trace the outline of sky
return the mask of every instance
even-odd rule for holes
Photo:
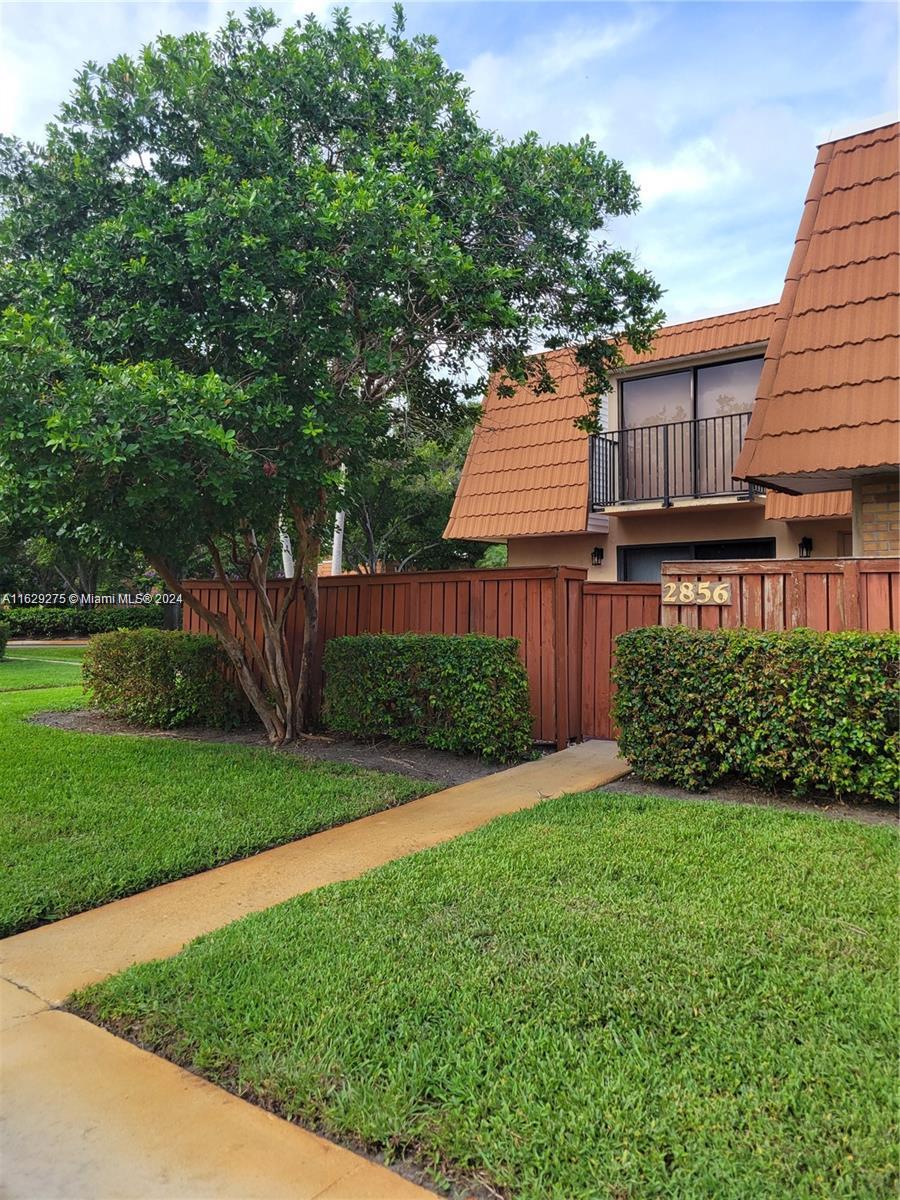
[[[897,119],[898,9],[893,3],[743,2],[600,2],[464,0],[406,3],[407,31],[433,33],[447,62],[466,76],[482,123],[511,139],[533,129],[546,141],[570,141],[589,134],[606,153],[623,161],[642,189],[640,213],[610,225],[609,240],[629,248],[665,289],[663,304],[669,321],[686,320],[778,301],[819,142]],[[38,142],[83,63],[134,51],[159,33],[218,28],[229,10],[242,11],[243,2],[144,2],[0,0],[0,130]],[[310,12],[325,18],[333,5],[317,0],[268,2],[285,23]],[[390,4],[348,3],[355,20],[390,21]]]

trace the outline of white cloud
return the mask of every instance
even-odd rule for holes
[[[676,197],[696,197],[705,193],[721,195],[722,191],[740,182],[744,174],[740,163],[733,154],[723,149],[710,137],[703,137],[682,145],[666,162],[638,161],[630,165],[631,172],[640,189],[643,209],[647,209],[665,199]]]
[[[0,0],[0,130],[34,141],[42,141],[44,129],[70,91],[74,76],[88,60],[104,63],[122,53],[133,54],[163,32],[179,35],[198,28],[214,34],[225,22],[230,11],[243,12],[252,0],[205,0],[181,5],[170,0],[140,0],[134,3],[105,0],[95,3],[86,0],[58,3],[36,0],[32,3],[4,3]],[[277,1],[272,6],[283,23],[291,23],[311,13],[325,20],[335,6],[334,0],[292,0],[285,4]],[[357,4],[355,11],[362,12],[374,6]]]
[[[638,215],[611,222],[607,237],[629,248],[667,291],[663,302],[671,321],[774,302],[780,293],[819,141],[876,123],[868,115],[896,104],[896,9],[882,4],[814,6],[786,4],[663,5],[633,9],[630,18],[611,18],[617,9],[603,4],[583,4],[584,16],[558,29],[550,18],[547,36],[524,35],[473,58],[466,72],[483,120],[511,137],[534,127],[548,140],[570,140],[590,133],[604,150],[623,161],[640,187],[642,207]]]
[[[606,108],[598,100],[597,75],[602,72],[604,62],[642,38],[656,23],[656,11],[648,5],[638,9],[626,20],[612,21],[602,18],[603,5],[584,5],[592,15],[568,21],[542,36],[532,35],[510,44],[502,51],[493,49],[476,54],[463,70],[473,94],[473,103],[483,123],[512,138],[536,127],[546,138],[581,136],[574,131],[583,120],[585,107],[602,120]],[[593,132],[592,123],[580,132]]]

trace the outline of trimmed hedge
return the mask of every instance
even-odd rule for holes
[[[526,757],[533,743],[527,674],[518,656],[518,639],[479,636],[395,635],[381,634],[334,638],[326,644],[324,659],[325,678],[323,715],[326,728],[358,738],[389,737],[399,741],[502,761]]]
[[[153,728],[171,728],[190,724],[233,728],[240,720],[244,709],[235,687],[224,676],[225,657],[213,636],[147,628],[98,634],[90,639],[83,661],[83,676],[91,704],[107,714]]]
[[[0,659],[3,659],[5,655],[6,644],[9,636],[9,626],[4,621],[0,621]]]
[[[7,624],[10,638],[48,638],[81,637],[121,629],[160,627],[164,624],[165,612],[162,605],[102,606],[93,609],[77,607],[5,607],[0,610],[3,622]]]
[[[620,727],[619,749],[644,779],[703,789],[730,774],[767,789],[788,785],[796,795],[818,790],[866,799],[896,801],[898,784],[898,723],[900,635],[889,633],[822,633],[806,629],[778,632],[648,627],[627,632],[617,639],[615,719]]]

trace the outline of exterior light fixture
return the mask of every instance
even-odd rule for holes
[[[592,551],[591,556],[591,562],[592,566],[598,566],[602,565],[604,558],[604,548],[600,546],[595,546]]]
[[[813,546],[813,540],[808,536],[801,539],[798,546],[799,557],[806,559],[811,557]]]

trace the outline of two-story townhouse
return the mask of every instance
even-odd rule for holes
[[[507,543],[510,566],[568,565],[587,568],[592,580],[656,580],[663,559],[796,557],[801,552],[830,558],[849,551],[851,498],[848,492],[799,498],[778,495],[732,480],[732,471],[747,428],[775,312],[773,305],[662,328],[649,352],[639,356],[628,350],[612,391],[603,402],[600,433],[590,438],[573,423],[588,410],[583,395],[584,377],[570,349],[546,355],[557,392],[539,395],[524,387],[504,398],[493,383],[486,396],[483,416],[472,441],[445,536]]]
[[[897,526],[898,397],[898,125],[822,146],[781,301],[773,305],[665,327],[648,353],[639,356],[626,349],[625,363],[604,403],[599,432],[590,438],[572,424],[586,412],[583,376],[570,349],[546,355],[557,393],[537,396],[527,387],[503,398],[492,383],[469,451],[445,536],[507,543],[510,566],[567,565],[585,567],[593,580],[655,580],[663,560],[824,557],[890,552]]]

